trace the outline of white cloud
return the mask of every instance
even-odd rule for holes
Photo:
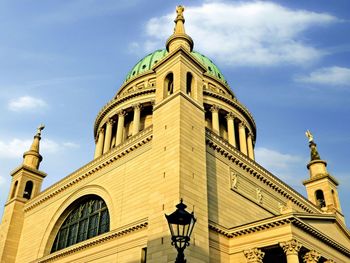
[[[0,158],[8,159],[15,158],[21,158],[24,152],[29,150],[32,143],[32,140],[14,138],[8,142],[0,141]],[[66,149],[78,148],[79,146],[78,144],[71,142],[65,142],[61,143],[48,139],[43,139],[40,144],[40,153],[43,155],[49,154],[53,154]]]
[[[348,68],[333,66],[334,67],[330,67],[318,69],[310,73],[309,75],[305,76],[300,76],[295,78],[296,81],[299,82],[315,84],[323,85],[336,86],[350,86],[350,68]]]
[[[63,145],[64,147],[71,148],[78,148],[81,146],[73,142],[64,142]]]
[[[300,156],[283,153],[270,149],[262,147],[257,147],[255,150],[256,161],[268,170],[281,179],[290,184],[294,186],[301,186],[300,182],[305,179],[306,170],[305,165],[307,161]],[[300,171],[304,171],[301,174]]]
[[[34,110],[47,107],[47,103],[43,100],[39,98],[35,98],[30,96],[23,96],[18,98],[10,100],[8,104],[8,108],[12,111],[17,111],[15,112],[21,111]]]
[[[297,64],[303,64],[313,62],[323,56],[325,52],[317,49],[307,42],[302,34],[307,30],[315,26],[325,25],[339,21],[332,15],[301,10],[293,10],[274,3],[257,1],[255,2],[219,2],[205,3],[200,6],[186,8],[185,14],[186,24],[186,32],[195,40],[195,49],[225,64],[237,66],[254,66],[277,65],[282,63]],[[163,16],[150,19],[146,26],[146,33],[149,39],[145,41],[147,51],[158,47],[164,47],[165,39],[170,36],[173,30],[174,12]]]

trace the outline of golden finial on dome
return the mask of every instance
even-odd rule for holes
[[[184,6],[180,5],[176,7],[176,11],[177,15],[176,19],[174,21],[175,23],[174,34],[185,34],[185,30],[184,26],[185,20],[183,14],[184,10],[185,10]]]
[[[185,48],[186,50],[191,51],[192,51],[193,47],[193,42],[192,38],[185,33],[185,29],[184,25],[185,21],[183,14],[184,10],[185,10],[184,6],[180,5],[176,7],[176,17],[174,21],[175,23],[174,32],[169,38],[166,43],[166,47],[168,52],[175,50],[181,46]]]

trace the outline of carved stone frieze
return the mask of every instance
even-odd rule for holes
[[[232,190],[237,189],[238,185],[237,187],[238,179],[238,174],[234,171],[231,170],[230,174],[230,178],[231,188]]]
[[[263,202],[263,196],[262,192],[260,188],[256,188],[256,197],[259,204],[262,204]]]

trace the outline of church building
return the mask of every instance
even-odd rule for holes
[[[345,224],[337,189],[338,182],[327,170],[327,162],[321,159],[313,135],[308,130],[310,160],[307,166],[310,175],[303,183],[307,192],[307,199],[255,161],[254,150],[257,129],[253,116],[234,94],[219,68],[206,56],[194,50],[194,40],[185,32],[183,6],[177,6],[174,33],[166,40],[165,49],[157,50],[141,59],[130,71],[117,93],[98,113],[93,127],[96,146],[93,160],[42,191],[41,186],[47,174],[39,169],[42,159],[39,148],[44,126],[40,126],[28,151],[23,154],[23,163],[11,173],[12,180],[0,227],[0,263],[88,262],[153,263],[175,262],[178,253],[171,243],[171,236],[165,215],[171,214],[181,199],[187,206],[186,210],[194,213],[196,221],[189,245],[184,252],[187,263],[335,263],[350,263],[350,233]]]

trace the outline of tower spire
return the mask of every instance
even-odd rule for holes
[[[177,15],[174,21],[175,23],[174,32],[168,39],[166,43],[166,47],[168,52],[170,52],[174,50],[180,46],[183,46],[186,50],[191,51],[193,50],[193,42],[192,38],[185,33],[185,29],[184,25],[185,21],[183,14],[184,10],[185,10],[184,6],[180,5],[176,7],[176,13]]]
[[[320,155],[318,151],[312,134],[308,129],[305,134],[308,139],[309,143],[310,153],[310,161],[307,165],[309,172],[310,178],[302,182],[306,188],[309,200],[320,208],[325,212],[329,213],[334,213],[339,216],[340,220],[344,220],[343,216],[341,213],[341,208],[338,196],[338,192],[337,189],[338,183],[336,179],[328,173],[326,166],[327,166],[327,162],[321,159]]]
[[[31,146],[30,149],[23,154],[23,165],[24,165],[37,170],[39,169],[40,162],[42,161],[42,157],[39,152],[39,149],[41,137],[41,131],[46,127],[42,124],[37,128],[37,132],[35,135]]]

